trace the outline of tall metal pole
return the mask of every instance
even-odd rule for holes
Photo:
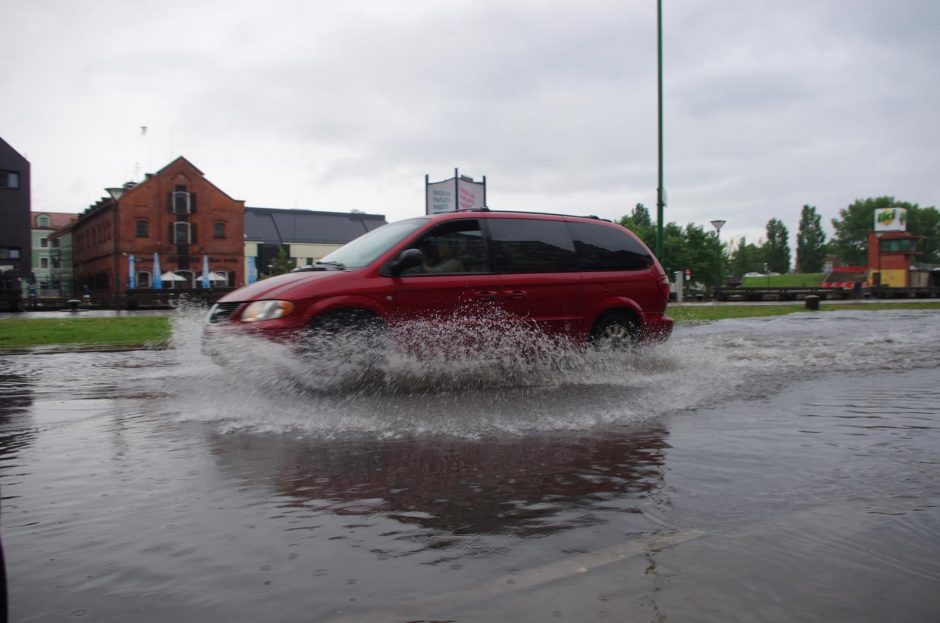
[[[724,220],[717,219],[711,221],[712,226],[716,229],[716,238],[718,250],[717,253],[716,276],[714,290],[717,299],[718,288],[721,284],[721,251],[720,232],[726,221]]]
[[[663,246],[663,215],[665,200],[665,194],[663,174],[663,100],[662,77],[662,0],[657,0],[657,18],[658,96],[658,177],[657,200],[657,220],[656,255],[662,262]]]

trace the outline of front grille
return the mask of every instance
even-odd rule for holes
[[[238,308],[243,303],[239,302],[222,302],[214,305],[209,314],[209,323],[213,324],[220,323],[228,319]]]

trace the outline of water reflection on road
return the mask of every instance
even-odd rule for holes
[[[510,380],[492,359],[433,375],[413,361],[385,361],[366,392],[341,392],[297,383],[308,362],[279,362],[279,350],[255,350],[238,375],[209,363],[194,344],[199,322],[181,318],[174,350],[8,357],[0,363],[0,480],[3,498],[2,534],[8,563],[14,621],[85,617],[90,620],[408,621],[413,620],[758,620],[927,621],[940,610],[934,589],[940,580],[940,325],[932,314],[867,312],[726,322],[681,329],[670,343],[640,357],[586,357],[576,352],[557,354]]]
[[[217,437],[212,447],[222,469],[240,472],[249,464],[253,475],[260,464],[274,461],[264,473],[273,474],[272,491],[286,498],[283,508],[301,509],[306,519],[327,513],[364,518],[383,516],[423,530],[419,535],[430,540],[425,546],[438,549],[464,536],[510,535],[524,538],[550,534],[596,523],[605,511],[640,513],[636,504],[662,484],[664,430],[652,429],[602,437],[579,436],[492,440],[484,442],[442,439],[417,443],[398,440],[331,443],[289,440],[273,436],[256,437],[246,444],[243,438],[232,436]],[[410,531],[407,539],[413,540],[417,533]]]

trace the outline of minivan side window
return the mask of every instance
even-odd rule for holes
[[[568,224],[578,255],[578,268],[583,271],[632,270],[642,270],[652,265],[653,259],[638,241],[625,230],[598,224],[570,222]]]
[[[404,275],[472,273],[489,273],[488,256],[479,221],[473,218],[465,220],[449,221],[434,228],[417,240],[411,247],[420,249],[423,253],[425,260],[422,265],[405,271]]]
[[[574,245],[565,223],[561,221],[529,219],[494,219],[488,220],[488,225],[494,248],[494,254],[500,271],[508,273],[531,273],[564,272],[576,270]]]

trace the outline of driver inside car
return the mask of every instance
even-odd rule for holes
[[[438,238],[433,245],[433,253],[425,253],[425,261],[422,266],[424,272],[437,273],[454,273],[465,272],[465,268],[462,261],[456,257],[457,251],[457,246],[454,240],[443,238]]]

